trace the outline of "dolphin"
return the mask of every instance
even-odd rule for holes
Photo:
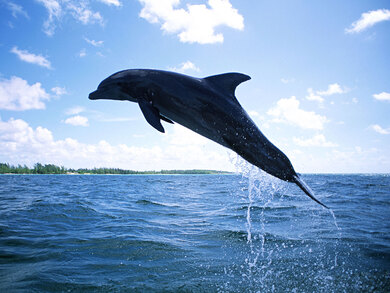
[[[105,99],[137,102],[147,122],[160,132],[165,132],[160,120],[170,123],[178,123],[213,141],[234,151],[247,161],[279,179],[297,184],[309,197],[327,209],[328,207],[315,198],[312,191],[309,187],[295,171],[288,157],[266,138],[242,107],[235,96],[235,89],[241,83],[251,79],[248,75],[233,72],[201,78],[192,77],[174,72],[148,69],[130,69],[117,72],[102,81],[96,90],[88,95],[91,100]]]

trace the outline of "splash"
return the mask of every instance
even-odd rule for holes
[[[255,291],[273,291],[282,285],[275,285],[275,279],[290,283],[296,291],[304,284],[292,280],[299,280],[303,275],[297,275],[298,268],[305,272],[304,281],[320,288],[330,288],[335,278],[335,272],[343,272],[344,262],[340,259],[340,251],[341,231],[333,210],[320,208],[313,204],[313,208],[307,208],[305,200],[300,205],[299,192],[297,197],[289,197],[293,192],[289,192],[290,185],[268,174],[247,162],[239,156],[230,157],[232,163],[235,167],[237,173],[241,175],[241,186],[245,186],[240,193],[245,204],[246,248],[243,249],[244,256],[241,264],[241,272],[242,282],[247,282],[248,288],[255,288]],[[330,242],[325,241],[321,234],[330,233],[331,238],[337,230],[337,238]],[[327,216],[329,211],[334,220],[330,222]],[[333,252],[324,258],[329,248]],[[300,261],[294,261],[290,256],[296,257]],[[312,270],[306,270],[312,266],[316,268]],[[285,276],[294,276],[292,279]]]
[[[333,218],[334,224],[337,230],[337,237],[335,243],[335,252],[334,263],[334,267],[336,267],[338,266],[339,248],[339,244],[341,240],[342,236],[342,231],[340,227],[338,225],[336,217],[334,211],[331,209],[329,209],[329,211]]]
[[[247,162],[239,156],[237,156],[230,159],[236,168],[237,173],[241,174],[243,181],[247,181],[248,186],[246,216],[246,222],[245,224],[247,236],[247,243],[249,247],[249,253],[246,258],[245,262],[247,269],[243,276],[247,278],[250,282],[259,281],[262,286],[267,276],[271,274],[270,266],[272,262],[272,249],[266,249],[266,229],[265,210],[270,205],[274,198],[274,194],[284,187],[284,184],[280,184],[280,180],[269,175],[263,171]],[[252,211],[255,207],[260,209],[260,214],[256,216],[260,221],[260,229],[256,231],[252,225]],[[255,280],[252,278],[254,274],[261,276],[261,278]],[[260,258],[261,263],[258,262]]]
[[[341,231],[341,229],[338,225],[336,217],[334,211],[331,209],[329,209],[329,213],[332,215],[334,222],[334,224],[338,231]]]

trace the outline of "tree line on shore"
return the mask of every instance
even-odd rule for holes
[[[125,170],[117,168],[96,168],[90,169],[82,168],[76,169],[66,168],[62,166],[57,166],[53,164],[46,164],[36,163],[31,169],[25,165],[14,166],[7,163],[0,163],[0,174],[121,174],[125,175],[138,174],[225,174],[230,172],[211,170],[201,170],[197,169],[189,170],[172,170],[150,171],[143,171]]]

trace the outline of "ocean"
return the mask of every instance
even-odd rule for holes
[[[310,199],[293,184],[286,183],[267,175],[255,168],[233,175],[0,175],[0,292],[390,292],[390,178],[389,174],[330,175],[303,175],[304,179],[322,202],[330,207],[331,211],[325,209]]]

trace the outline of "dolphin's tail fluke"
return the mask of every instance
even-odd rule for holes
[[[314,196],[313,192],[309,186],[298,176],[300,175],[294,175],[294,180],[293,182],[297,184],[310,198],[327,209],[329,209],[326,205],[322,203],[317,199]]]

